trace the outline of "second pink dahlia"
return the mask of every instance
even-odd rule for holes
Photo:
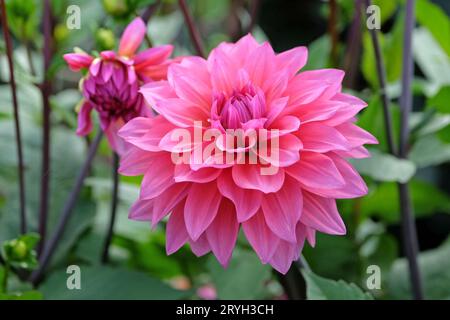
[[[134,146],[122,157],[120,172],[126,175],[144,175],[139,198],[131,209],[130,218],[138,220],[150,220],[153,226],[168,214],[166,250],[169,255],[188,242],[193,252],[199,256],[212,251],[222,265],[226,266],[232,254],[240,228],[263,263],[269,263],[281,273],[286,273],[292,262],[299,258],[305,239],[314,247],[316,231],[338,235],[345,234],[346,229],[337,209],[335,199],[360,197],[368,192],[363,180],[346,159],[367,157],[368,153],[363,144],[377,142],[374,137],[355,125],[355,115],[367,104],[357,98],[341,92],[341,83],[345,72],[333,69],[298,72],[307,62],[307,50],[302,46],[276,55],[269,43],[258,44],[249,34],[236,43],[223,43],[213,50],[207,60],[197,57],[190,57],[168,67],[168,80],[149,83],[141,89],[143,96],[159,115],[153,118],[134,118],[118,134]],[[230,137],[230,129],[268,133],[262,142],[271,147],[277,141],[277,161],[255,148],[261,137],[251,137],[232,149],[224,141]],[[194,135],[196,130],[202,133],[212,129],[218,134],[215,139],[193,140],[182,145],[173,139],[181,129]],[[215,151],[208,157],[199,160],[192,156],[199,149],[204,150],[210,147]],[[188,154],[188,162],[175,162],[173,155]],[[271,174],[262,174],[262,169],[270,165],[277,169]],[[216,161],[230,155],[231,161]],[[252,156],[257,162],[244,161]]]

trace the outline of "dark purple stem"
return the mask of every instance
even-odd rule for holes
[[[386,71],[385,71],[383,58],[379,41],[377,31],[376,29],[369,30],[372,41],[375,54],[375,59],[380,88],[379,89],[382,102],[386,136],[388,147],[388,151],[392,154],[397,156],[397,152],[394,140],[393,128],[392,119],[390,111],[390,104],[389,99],[387,95],[387,82]],[[368,7],[372,4],[370,0],[366,0],[366,7]]]
[[[111,210],[111,214],[108,228],[103,249],[101,261],[103,264],[108,263],[109,259],[109,249],[111,242],[113,234],[116,217],[117,207],[118,203],[119,181],[119,176],[118,172],[119,166],[119,157],[115,152],[113,155],[113,168],[112,172],[113,176],[113,186],[112,193]]]
[[[407,158],[408,145],[409,139],[409,118],[412,108],[412,92],[411,87],[413,75],[413,68],[414,66],[412,54],[412,36],[415,23],[414,9],[415,5],[415,0],[407,0],[406,5],[406,11],[403,50],[402,93],[400,100],[401,115],[400,132],[399,157],[405,159]],[[408,185],[406,184],[399,184],[399,193],[401,204],[401,220],[403,240],[404,247],[409,266],[411,284],[414,299],[421,301],[424,297],[417,256],[419,249],[416,227],[411,202]]]
[[[187,5],[185,0],[179,0],[178,2],[184,16],[186,24],[187,24],[190,36],[198,55],[202,57],[205,57],[205,52],[204,48],[199,31],[195,25],[192,15]]]
[[[99,145],[103,136],[103,132],[99,130],[99,132],[89,147],[87,158],[78,174],[75,184],[68,197],[61,214],[58,223],[52,236],[45,246],[39,259],[39,268],[32,273],[30,280],[35,284],[39,282],[61,238],[68,222],[83,184],[84,180],[88,173],[92,162],[97,151]]]
[[[49,208],[49,196],[50,158],[50,121],[51,111],[49,98],[52,90],[51,84],[48,73],[50,68],[53,51],[53,41],[52,37],[53,31],[53,26],[50,0],[45,0],[43,7],[43,25],[44,43],[43,48],[44,70],[44,80],[41,86],[42,99],[43,103],[43,123],[42,146],[41,181],[40,197],[39,220],[39,228],[40,240],[38,248],[38,253],[41,252],[46,240],[48,214]]]
[[[348,88],[354,88],[358,72],[360,56],[361,48],[361,11],[363,7],[363,0],[355,0],[355,4],[354,15],[352,21],[347,39],[347,48],[344,60],[344,68],[346,72],[346,76],[344,80],[344,86]]]
[[[155,13],[159,6],[161,1],[159,0],[158,0],[154,3],[148,6],[142,14],[141,17],[143,21],[147,24],[150,19]]]
[[[1,12],[3,33],[6,45],[6,50],[9,68],[10,82],[13,106],[16,141],[17,148],[18,166],[19,188],[20,214],[20,232],[23,234],[27,232],[27,222],[25,206],[25,189],[24,168],[22,148],[21,132],[20,128],[19,109],[15,79],[14,74],[13,54],[11,37],[10,37],[8,25],[7,16],[5,5],[5,1],[1,0]]]

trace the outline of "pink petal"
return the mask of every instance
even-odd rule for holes
[[[215,181],[203,184],[193,184],[187,198],[185,208],[185,220],[187,229],[190,236],[195,242],[200,236],[209,226],[216,216],[222,196],[218,191]]]
[[[335,128],[324,125],[317,123],[309,123],[302,126],[301,130],[298,131],[298,136],[303,143],[303,150],[307,151],[311,151],[318,152],[322,153],[335,150],[348,150],[351,148],[350,144],[346,138]]]
[[[232,254],[232,252],[236,242],[239,228],[239,225],[236,219],[236,213],[233,205],[227,198],[222,198],[222,200],[217,215],[206,231],[206,235],[211,248],[218,260],[223,266],[227,266]]]
[[[251,218],[257,211],[260,207],[262,198],[262,193],[256,190],[244,189],[237,186],[234,182],[230,170],[225,170],[227,171],[222,171],[222,173],[218,179],[217,184],[218,188],[222,195],[226,197],[231,200],[234,204],[236,209],[237,218],[238,222],[242,222],[247,220]]]
[[[166,189],[161,195],[154,199],[153,213],[152,220],[152,227],[155,227],[157,223],[169,213],[180,201],[186,197],[189,190],[189,183],[176,183]]]
[[[169,99],[161,100],[154,104],[153,107],[157,112],[163,116],[169,121],[175,125],[183,128],[190,127],[194,126],[194,121],[205,121],[209,118],[209,114],[208,114],[202,109],[194,105],[188,101],[183,100],[178,98],[171,98]]]
[[[180,201],[182,202],[178,203],[172,212],[167,223],[166,230],[166,253],[169,255],[177,251],[188,241],[189,237],[185,226],[184,217],[184,209],[185,201]]]
[[[301,215],[303,205],[301,187],[294,179],[290,178],[285,180],[283,187],[277,192],[264,195],[261,206],[263,210],[265,219],[269,227],[276,235],[285,240],[294,243],[296,242],[295,227]]]
[[[198,257],[202,256],[211,251],[211,248],[209,244],[207,239],[206,234],[202,234],[196,241],[191,240],[189,241],[191,248],[192,252]]]
[[[277,64],[278,69],[288,69],[288,74],[289,72],[290,77],[294,76],[300,69],[304,67],[307,61],[308,55],[308,51],[306,47],[297,47],[290,50],[282,52],[276,56]]]
[[[275,66],[275,54],[272,48],[268,42],[266,42],[255,49],[248,55],[244,65],[244,67],[248,73],[250,79],[253,84],[259,87],[262,87],[266,79],[269,78],[273,71]]]
[[[169,131],[173,129],[173,124],[167,121],[162,116],[158,116],[154,118],[137,117],[125,124],[119,132],[119,135],[126,141],[143,150],[152,151],[159,151],[163,150],[159,146],[160,141]]]
[[[140,221],[147,221],[151,220],[153,211],[153,200],[146,200],[138,199],[132,206],[130,209],[129,214],[129,219]]]
[[[303,212],[300,218],[300,221],[307,226],[315,229],[321,232],[329,234],[342,235],[346,233],[345,225],[341,218],[337,209],[335,200],[318,196],[305,191],[303,191]]]
[[[162,46],[154,47],[144,50],[137,54],[134,58],[134,66],[137,71],[150,65],[155,65],[160,64],[166,61],[172,53],[173,49],[173,45],[164,45]]]
[[[379,144],[376,138],[368,132],[364,130],[352,123],[347,122],[335,127],[349,142],[352,148],[360,147],[365,144]]]
[[[122,138],[118,135],[119,130],[123,127],[124,123],[125,122],[121,119],[117,119],[117,120],[110,122],[108,126],[104,131],[105,135],[107,138],[110,146],[115,152],[121,156],[126,153],[129,147],[128,143]]]
[[[233,166],[232,171],[232,176],[235,183],[240,187],[246,189],[250,189],[257,190],[261,191],[265,193],[275,192],[279,190],[282,186],[284,181],[285,174],[283,169],[279,168],[271,168],[277,171],[275,174],[268,175],[261,174],[262,166],[254,164],[239,164]]]
[[[119,55],[126,56],[132,56],[136,51],[139,47],[145,35],[146,31],[146,26],[143,20],[139,17],[137,17],[127,26],[122,35],[119,45]]]
[[[155,155],[154,153],[146,152],[141,150],[137,148],[131,148],[120,157],[120,166],[118,171],[121,175],[130,176],[134,176],[143,175],[147,170],[150,166]]]
[[[210,76],[208,72],[206,60],[196,57],[182,59],[181,63],[172,65],[168,71],[168,80],[178,97],[191,102],[201,108],[209,114],[212,101]]]
[[[281,240],[276,248],[275,253],[270,260],[270,264],[279,272],[283,274],[286,274],[290,268],[292,262],[298,254],[298,249],[297,245],[286,241]]]
[[[230,95],[236,87],[239,78],[238,71],[235,65],[228,55],[223,52],[220,47],[214,49],[211,53],[208,58],[208,65],[210,70],[212,87],[215,92],[222,92],[227,95]]]
[[[92,131],[92,123],[91,116],[90,114],[93,108],[91,104],[88,102],[84,102],[79,112],[78,117],[78,125],[76,133],[77,135],[84,136],[88,134]]]
[[[94,59],[89,55],[85,53],[70,53],[68,54],[64,54],[63,57],[66,62],[71,70],[77,72],[81,69],[84,68],[88,68]]]
[[[302,152],[300,161],[290,167],[286,168],[286,172],[293,177],[303,185],[308,187],[325,189],[328,188],[338,188],[345,185],[345,181],[331,158],[323,154],[308,152]]]
[[[280,240],[270,229],[267,225],[262,211],[261,209],[248,220],[242,223],[242,226],[247,239],[259,257],[263,264],[267,263],[272,257],[277,247]]]
[[[146,172],[142,181],[141,188],[140,197],[143,199],[150,199],[154,198],[158,196],[162,193],[175,182],[173,178],[174,166],[170,158],[170,154],[160,153],[160,156],[153,158],[151,164]]]
[[[221,173],[222,169],[212,168],[202,168],[196,171],[194,171],[191,169],[189,164],[177,164],[175,167],[174,177],[176,182],[181,182],[186,181],[200,183],[204,183],[209,182],[215,180]]]

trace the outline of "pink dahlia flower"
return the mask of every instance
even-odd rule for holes
[[[362,145],[376,142],[375,138],[354,124],[356,114],[367,105],[358,98],[340,92],[344,71],[332,69],[298,72],[307,62],[307,49],[301,46],[276,55],[269,43],[258,44],[250,34],[235,43],[223,43],[213,50],[207,60],[197,57],[190,57],[168,67],[168,80],[149,83],[141,89],[144,98],[159,114],[153,118],[136,118],[127,123],[118,134],[134,146],[121,159],[120,172],[125,175],[144,175],[139,198],[130,210],[130,219],[149,220],[153,226],[168,214],[166,250],[170,255],[188,241],[194,254],[200,256],[212,251],[222,265],[228,265],[241,226],[246,237],[262,262],[270,264],[281,273],[286,273],[292,262],[297,260],[306,239],[314,247],[316,231],[336,235],[345,235],[346,229],[337,209],[335,199],[360,197],[368,192],[363,180],[346,159],[368,157],[368,152]],[[266,135],[248,136],[235,147],[223,142],[239,137],[232,132],[240,129],[244,131],[255,130]],[[214,128],[214,139],[176,140],[180,133],[204,133]],[[264,149],[255,148],[261,141],[268,146],[276,145],[278,157],[268,156]],[[198,160],[194,155],[197,150],[215,150]],[[277,169],[267,174],[262,173],[269,165]],[[188,154],[187,161],[178,161],[177,156]]]
[[[152,116],[151,112],[139,91],[139,86],[150,81],[165,79],[168,67],[171,62],[168,58],[172,54],[173,47],[169,45],[151,48],[135,54],[141,44],[146,32],[146,27],[141,18],[136,18],[126,28],[121,38],[118,52],[110,51],[104,51],[100,53],[99,57],[95,58],[84,52],[65,54],[64,58],[72,71],[78,71],[85,68],[89,71],[81,83],[81,88],[85,99],[78,114],[78,135],[86,135],[92,130],[91,111],[96,110],[99,115],[101,128],[106,134],[112,148],[119,153],[124,153],[124,143],[117,136],[117,130],[134,117],[143,116]]]

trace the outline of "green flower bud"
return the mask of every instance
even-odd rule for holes
[[[105,50],[110,50],[114,48],[115,46],[116,41],[114,33],[109,29],[102,28],[98,29],[95,35],[96,42],[97,44],[97,48],[102,51]]]
[[[16,260],[20,260],[24,259],[27,255],[28,254],[28,250],[27,246],[25,242],[21,240],[16,240],[16,239],[11,241],[11,254],[13,259]]]
[[[103,6],[105,11],[109,14],[114,17],[123,17],[129,14],[130,10],[130,9],[126,0],[102,0]]]

